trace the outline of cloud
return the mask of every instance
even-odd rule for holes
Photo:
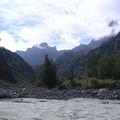
[[[24,27],[19,33],[19,37],[23,39],[29,46],[30,47],[31,47],[36,44],[39,43],[44,42],[48,42],[49,44],[50,37],[50,33],[41,28],[32,28]]]
[[[93,38],[97,39],[104,36],[111,34],[111,33],[113,29],[107,25],[113,20],[114,21],[119,21],[117,22],[120,23],[120,7],[119,0],[92,0],[92,2],[89,0],[35,0],[0,0],[0,29],[3,41],[10,41],[12,42],[8,44],[2,43],[1,45],[12,50],[13,51],[22,49],[24,50],[31,46],[35,44],[40,44],[40,42],[47,42],[51,45],[53,46],[57,46],[58,49],[70,49],[79,44],[84,42],[88,38]],[[119,24],[118,25],[114,27],[114,33],[117,33],[120,29],[120,24]],[[13,46],[15,45],[18,47],[10,47]],[[7,39],[9,38],[10,40]]]
[[[75,47],[76,46],[78,46],[80,42],[80,38],[76,39],[78,38],[73,38],[75,37],[67,34],[62,34],[61,37],[61,41],[58,46],[57,45],[58,50],[62,50],[63,48],[67,49],[71,49]]]
[[[80,32],[80,31],[82,28],[81,24],[80,26],[80,21],[79,20],[76,16],[72,15],[65,15],[61,17],[55,22],[55,29],[60,32],[63,33],[67,33],[71,34]]]
[[[19,50],[25,50],[26,48],[26,44],[21,40],[20,39],[17,43],[16,41],[10,34],[5,31],[1,31],[0,34],[1,41],[0,44],[2,46],[4,46],[8,49],[14,52],[19,48]]]

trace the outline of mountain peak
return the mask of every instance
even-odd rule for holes
[[[57,47],[52,46],[54,47],[48,45],[46,42],[44,42],[42,43],[34,45],[32,48],[29,48],[25,51],[17,51],[17,55],[18,54],[30,65],[38,65],[43,63],[45,54],[49,54],[47,55],[54,60],[55,60],[62,55],[64,51],[59,51],[55,48]]]
[[[48,43],[44,42],[43,42],[39,45],[42,47],[48,47]]]
[[[49,48],[49,47],[48,43],[44,42],[42,42],[42,43],[34,45],[33,47],[36,48],[44,49]]]

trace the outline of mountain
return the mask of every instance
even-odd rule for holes
[[[4,48],[0,48],[0,82],[1,82],[5,83],[3,82],[23,84],[32,82],[35,78],[34,73],[30,66],[18,55],[17,54],[10,51]]]
[[[66,52],[59,58],[55,61],[55,63],[57,67],[58,73],[58,77],[61,79],[63,79],[71,77],[72,74],[74,74],[72,73],[77,74],[78,70],[81,75],[83,70],[84,72],[84,67],[81,66],[84,65],[84,60],[85,54],[81,52],[82,53],[78,52],[69,51],[67,52]]]
[[[33,66],[38,65],[43,63],[45,54],[48,54],[49,58],[52,58],[54,61],[64,53],[64,51],[57,51],[56,47],[52,47],[48,46],[48,44],[44,42],[39,45],[36,45],[31,48],[29,48],[25,51],[17,51],[16,53],[22,57],[29,65]]]
[[[102,54],[110,53],[108,54],[113,53],[119,52],[120,48],[120,33],[117,34],[117,35],[110,37],[108,41],[103,43],[100,47],[97,48],[92,51],[91,52],[91,53],[96,52],[98,52]]]
[[[108,37],[104,37],[98,40],[94,40],[94,39],[87,45],[85,44],[81,44],[73,49],[73,51],[80,51],[89,52],[89,51],[98,47],[105,42],[109,40],[110,36],[106,36]]]
[[[117,34],[117,35],[110,38],[109,41],[106,42],[99,47],[93,50],[88,54],[87,59],[88,67],[87,65],[88,70],[88,74],[93,77],[105,78],[114,79],[120,79],[120,33]]]
[[[58,70],[58,75],[60,79],[70,78],[68,77],[70,77],[72,73],[82,75],[84,75],[84,72],[86,68],[85,67],[86,57],[90,51],[98,47],[109,40],[110,37],[103,37],[105,38],[100,38],[102,39],[95,41],[97,40],[93,40],[87,45],[80,45],[71,50],[66,52],[58,58],[55,62],[56,65]]]

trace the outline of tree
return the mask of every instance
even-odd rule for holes
[[[88,57],[87,64],[87,69],[88,69],[87,73],[89,77],[97,77],[97,67],[99,56],[99,54],[92,54],[92,55]]]
[[[44,63],[41,65],[40,70],[39,78],[41,81],[43,86],[50,88],[55,87],[57,83],[57,70],[55,65],[54,64],[53,60],[49,60],[49,58],[47,54],[46,53]]]
[[[118,54],[119,55],[115,55],[115,60],[114,64],[113,73],[114,77],[113,75],[114,79],[120,79],[120,55]]]
[[[110,55],[105,55],[101,57],[98,61],[97,70],[99,79],[100,78],[111,78],[109,79],[113,78],[113,74],[114,62],[114,56]]]

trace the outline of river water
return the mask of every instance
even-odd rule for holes
[[[78,98],[80,99],[62,100],[54,100],[28,99],[12,99],[0,100],[0,120],[120,120],[120,101],[114,101],[102,100],[104,101],[93,99],[86,99]]]

